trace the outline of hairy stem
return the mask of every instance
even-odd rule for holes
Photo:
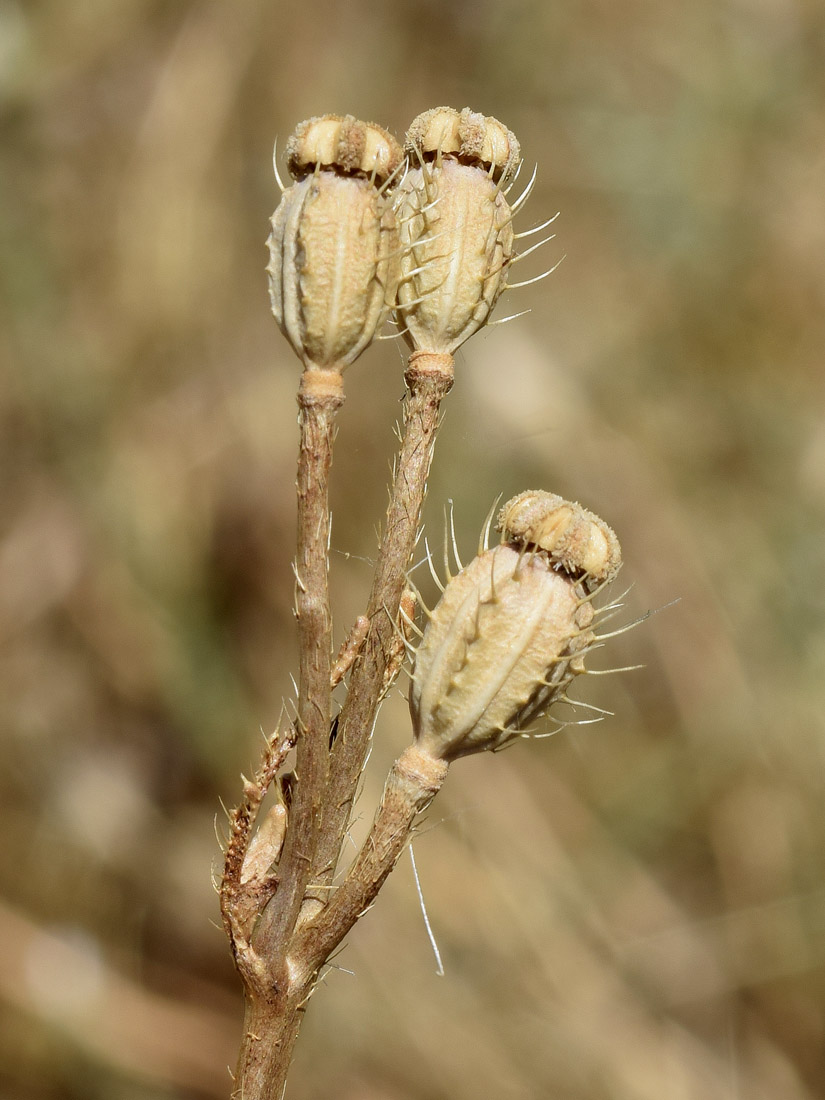
[[[332,454],[334,416],[344,400],[341,374],[333,371],[305,371],[298,394],[300,439],[297,479],[298,528],[296,565],[296,612],[299,635],[299,666],[298,733],[296,779],[286,839],[280,861],[278,891],[261,916],[253,938],[254,950],[264,958],[283,956],[307,888],[319,836],[324,795],[329,777],[331,626],[328,585],[328,555],[329,521],[328,485]]]
[[[311,981],[314,974],[374,900],[405,847],[417,815],[427,807],[440,788],[448,771],[448,764],[424,752],[413,744],[402,753],[391,769],[372,828],[344,881],[336,890],[329,904],[314,920],[298,931],[290,956],[290,970],[304,982]]]
[[[328,591],[328,477],[331,460],[334,416],[344,397],[337,372],[305,372],[299,395],[301,438],[298,468],[298,550],[296,560],[296,612],[299,624],[300,667],[295,784],[286,836],[277,871],[277,890],[262,912],[249,942],[237,935],[236,958],[246,986],[246,1013],[233,1097],[245,1100],[280,1100],[303,1013],[321,966],[374,898],[402,852],[417,814],[427,805],[441,785],[448,766],[412,747],[395,761],[370,836],[342,884],[324,904],[335,871],[396,636],[398,609],[417,534],[441,403],[453,382],[453,360],[450,356],[414,352],[405,376],[408,388],[403,439],[364,627],[367,637],[352,668],[347,699],[338,721],[338,734],[330,752],[331,664],[331,630]],[[252,823],[239,843],[236,861],[243,859]]]
[[[407,570],[416,539],[442,401],[453,384],[453,358],[447,354],[417,352],[411,355],[405,378],[408,388],[404,433],[367,613],[369,628],[364,646],[352,670],[348,693],[338,722],[338,735],[332,749],[332,763],[323,808],[323,827],[315,855],[313,880],[328,885],[335,872],[382,691],[383,679],[397,626],[398,612]]]
[[[269,998],[247,993],[241,1047],[230,1100],[282,1100],[293,1050],[299,1031],[304,1007],[302,998]]]
[[[305,924],[293,939],[283,973],[283,983],[275,990],[247,990],[243,1037],[232,1096],[233,1100],[280,1100],[289,1069],[292,1050],[299,1031],[305,1007],[319,969],[376,896],[403,851],[416,818],[439,791],[449,766],[412,745],[400,756],[391,769],[370,835],[330,904],[312,922]]]

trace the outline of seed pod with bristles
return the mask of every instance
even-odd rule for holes
[[[566,690],[575,676],[585,671],[584,656],[597,639],[592,628],[597,614],[584,579],[589,574],[581,564],[575,569],[573,551],[567,559],[572,569],[561,568],[556,556],[536,543],[508,540],[478,556],[449,581],[428,622],[415,657],[410,706],[417,743],[428,753],[447,762],[463,755],[498,748],[520,734],[533,719],[546,713],[555,702],[566,699]],[[619,547],[613,535],[613,572],[618,568]]]
[[[270,224],[268,276],[272,310],[277,322],[306,368],[344,369],[369,345],[384,319],[395,295],[399,274],[397,228],[387,186],[404,159],[397,141],[381,127],[351,118],[328,115],[301,123],[287,143],[287,164],[295,183],[286,190]]]
[[[406,339],[416,351],[451,354],[486,322],[506,283],[506,271],[513,257],[512,213],[505,192],[520,163],[519,145],[514,135],[497,120],[471,111],[440,107],[417,116],[407,133],[406,150],[411,166],[396,198],[402,254],[396,313]]]

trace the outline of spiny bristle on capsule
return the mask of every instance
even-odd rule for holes
[[[529,286],[541,281],[554,273],[566,257],[566,255],[560,258],[553,266],[533,278],[513,283],[508,282],[504,285],[506,290],[513,290]]]
[[[502,494],[499,494],[495,499],[486,517],[479,536],[477,554],[480,555],[489,548],[489,536],[495,511],[500,501]]]
[[[508,323],[514,320],[532,313],[532,309],[526,309],[513,314],[508,315],[504,317],[496,319],[492,321],[488,321],[488,326],[501,325]]]
[[[273,146],[273,169],[277,184],[282,195],[287,190],[280,175],[277,160],[277,137]]]
[[[530,255],[535,251],[552,240],[556,238],[556,234],[551,234],[540,241],[534,244],[526,250],[515,255],[510,262],[513,265],[521,261]]]
[[[517,233],[514,234],[514,239],[516,240],[531,236],[536,234],[555,222],[558,217],[560,212],[557,213],[547,220],[534,228]]]
[[[426,560],[429,568],[430,573],[436,585],[443,594],[445,588],[445,584],[441,581],[433,564],[431,552],[427,540],[425,539]]]
[[[596,632],[596,625],[618,611],[621,597],[600,609],[593,606],[593,598],[611,582],[620,564],[619,544],[611,530],[592,513],[553,494],[530,491],[512,499],[499,511],[498,525],[503,541],[491,550],[486,549],[497,501],[488,515],[479,538],[478,555],[466,566],[460,565],[453,514],[445,514],[444,556],[447,584],[439,580],[427,542],[425,559],[442,595],[429,617],[415,653],[410,704],[417,741],[422,749],[446,761],[474,752],[497,749],[529,732],[532,723],[560,703],[603,719],[610,711],[569,697],[568,690],[575,678],[588,672],[584,660],[612,634]],[[556,729],[595,719],[554,720]],[[461,571],[452,575],[452,556]]]
[[[510,209],[513,213],[517,212],[525,203],[530,196],[536,183],[538,166],[536,163],[530,178],[521,195],[509,205]],[[508,193],[505,190],[505,195]]]

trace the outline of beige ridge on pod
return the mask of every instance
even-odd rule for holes
[[[397,141],[384,128],[346,116],[327,115],[301,123],[287,143],[287,163],[295,183],[286,190],[270,224],[268,277],[272,311],[285,336],[307,369],[343,370],[369,345],[394,302],[399,275],[397,224],[386,186],[404,160]]]

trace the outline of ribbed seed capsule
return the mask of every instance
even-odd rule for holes
[[[513,256],[512,212],[503,191],[518,167],[520,156],[517,138],[497,120],[470,111],[441,107],[426,112],[415,119],[407,134],[406,150],[412,166],[398,192],[396,201],[402,249],[401,274],[397,298],[397,316],[406,338],[415,350],[451,354],[484,324],[505,286],[507,267]]]
[[[554,494],[531,490],[515,497],[502,508],[497,521],[503,543],[482,553],[446,585],[443,596],[432,613],[416,653],[410,704],[416,738],[422,749],[446,762],[473,752],[499,748],[563,696],[572,678],[585,671],[584,656],[594,641],[592,591],[617,575],[622,556],[616,535],[598,516]]]
[[[421,747],[435,757],[448,761],[473,752],[499,748],[557,699],[576,674],[584,671],[583,653],[594,639],[590,628],[595,613],[572,578],[557,571],[544,553],[527,554],[506,543],[480,554],[450,582],[431,616],[416,654],[410,704],[416,738]]]
[[[391,201],[381,189],[401,164],[402,153],[397,141],[382,128],[351,118],[328,115],[301,123],[287,144],[288,169],[296,182],[285,193],[272,219],[269,240],[270,262],[267,268],[272,311],[280,327],[306,367],[340,370],[351,363],[371,342],[394,299],[399,276],[397,227]]]

